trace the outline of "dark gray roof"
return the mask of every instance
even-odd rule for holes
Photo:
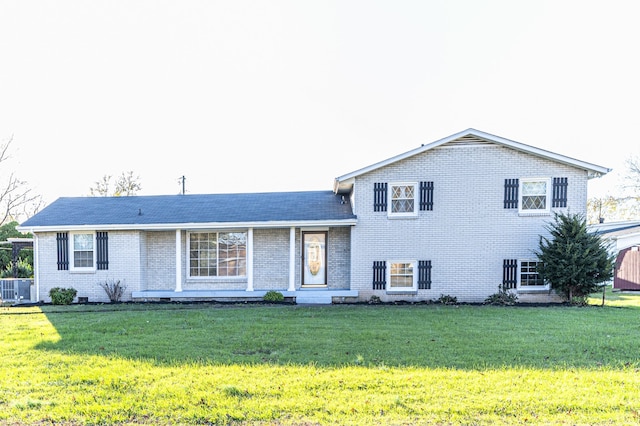
[[[253,193],[186,195],[103,197],[67,197],[59,198],[36,215],[21,224],[21,228],[47,227],[98,226],[117,225],[129,228],[139,225],[143,228],[166,224],[228,223],[285,222],[335,222],[355,220],[348,198],[336,195],[331,191],[310,191],[305,192]]]

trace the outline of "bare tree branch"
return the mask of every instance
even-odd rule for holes
[[[96,181],[93,187],[90,188],[90,196],[133,196],[141,189],[140,178],[139,176],[134,176],[133,171],[124,172],[115,180],[115,188],[113,192],[110,190],[112,181],[112,175],[104,175],[100,181]]]
[[[2,170],[0,169],[0,206],[0,224],[6,223],[7,220],[15,220],[21,216],[25,211],[25,207],[36,202],[40,205],[43,203],[41,197],[33,194],[31,188],[28,187],[27,182],[21,180],[16,177],[12,171],[6,180],[2,183]],[[0,144],[0,166],[10,158],[9,153],[10,146],[13,140],[13,135],[6,143]]]
[[[637,156],[630,156],[625,162],[627,169],[627,173],[624,178],[625,183],[624,188],[633,190],[636,196],[636,197],[640,198],[640,158]]]
[[[109,190],[110,183],[112,176],[110,175],[104,175],[101,180],[95,182],[93,187],[90,188],[90,196],[103,196],[105,197],[110,195]]]
[[[136,194],[140,189],[141,191],[141,186],[139,182],[140,178],[139,176],[133,176],[133,171],[129,171],[122,173],[116,182],[115,196],[132,196]]]

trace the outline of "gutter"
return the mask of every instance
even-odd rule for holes
[[[106,231],[127,230],[164,231],[180,229],[185,230],[218,229],[228,229],[251,228],[261,229],[274,228],[289,228],[294,227],[298,228],[311,227],[338,227],[355,226],[357,223],[357,218],[345,219],[325,221],[321,220],[311,221],[282,221],[260,222],[226,222],[188,223],[150,224],[94,224],[60,225],[32,226],[29,227],[17,226],[16,229],[21,232],[29,232],[35,235],[36,232],[56,232],[82,230]]]

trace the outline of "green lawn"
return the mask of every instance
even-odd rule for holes
[[[606,307],[509,307],[428,305],[380,306],[359,305],[320,307],[241,305],[76,305],[68,307],[0,308],[0,424],[30,423],[107,424],[117,423],[182,424],[527,424],[632,424],[640,422],[640,296],[608,293]],[[590,303],[601,303],[598,294]]]

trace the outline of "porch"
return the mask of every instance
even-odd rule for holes
[[[243,290],[185,290],[181,291],[165,290],[146,290],[142,291],[134,291],[131,296],[134,301],[155,300],[187,301],[194,300],[239,301],[251,301],[262,300],[264,296],[269,290],[255,290],[251,291]],[[332,304],[334,298],[358,298],[358,290],[336,289],[299,289],[297,290],[276,290],[286,298],[294,298],[297,304],[315,304],[319,305],[323,304],[327,305]]]

